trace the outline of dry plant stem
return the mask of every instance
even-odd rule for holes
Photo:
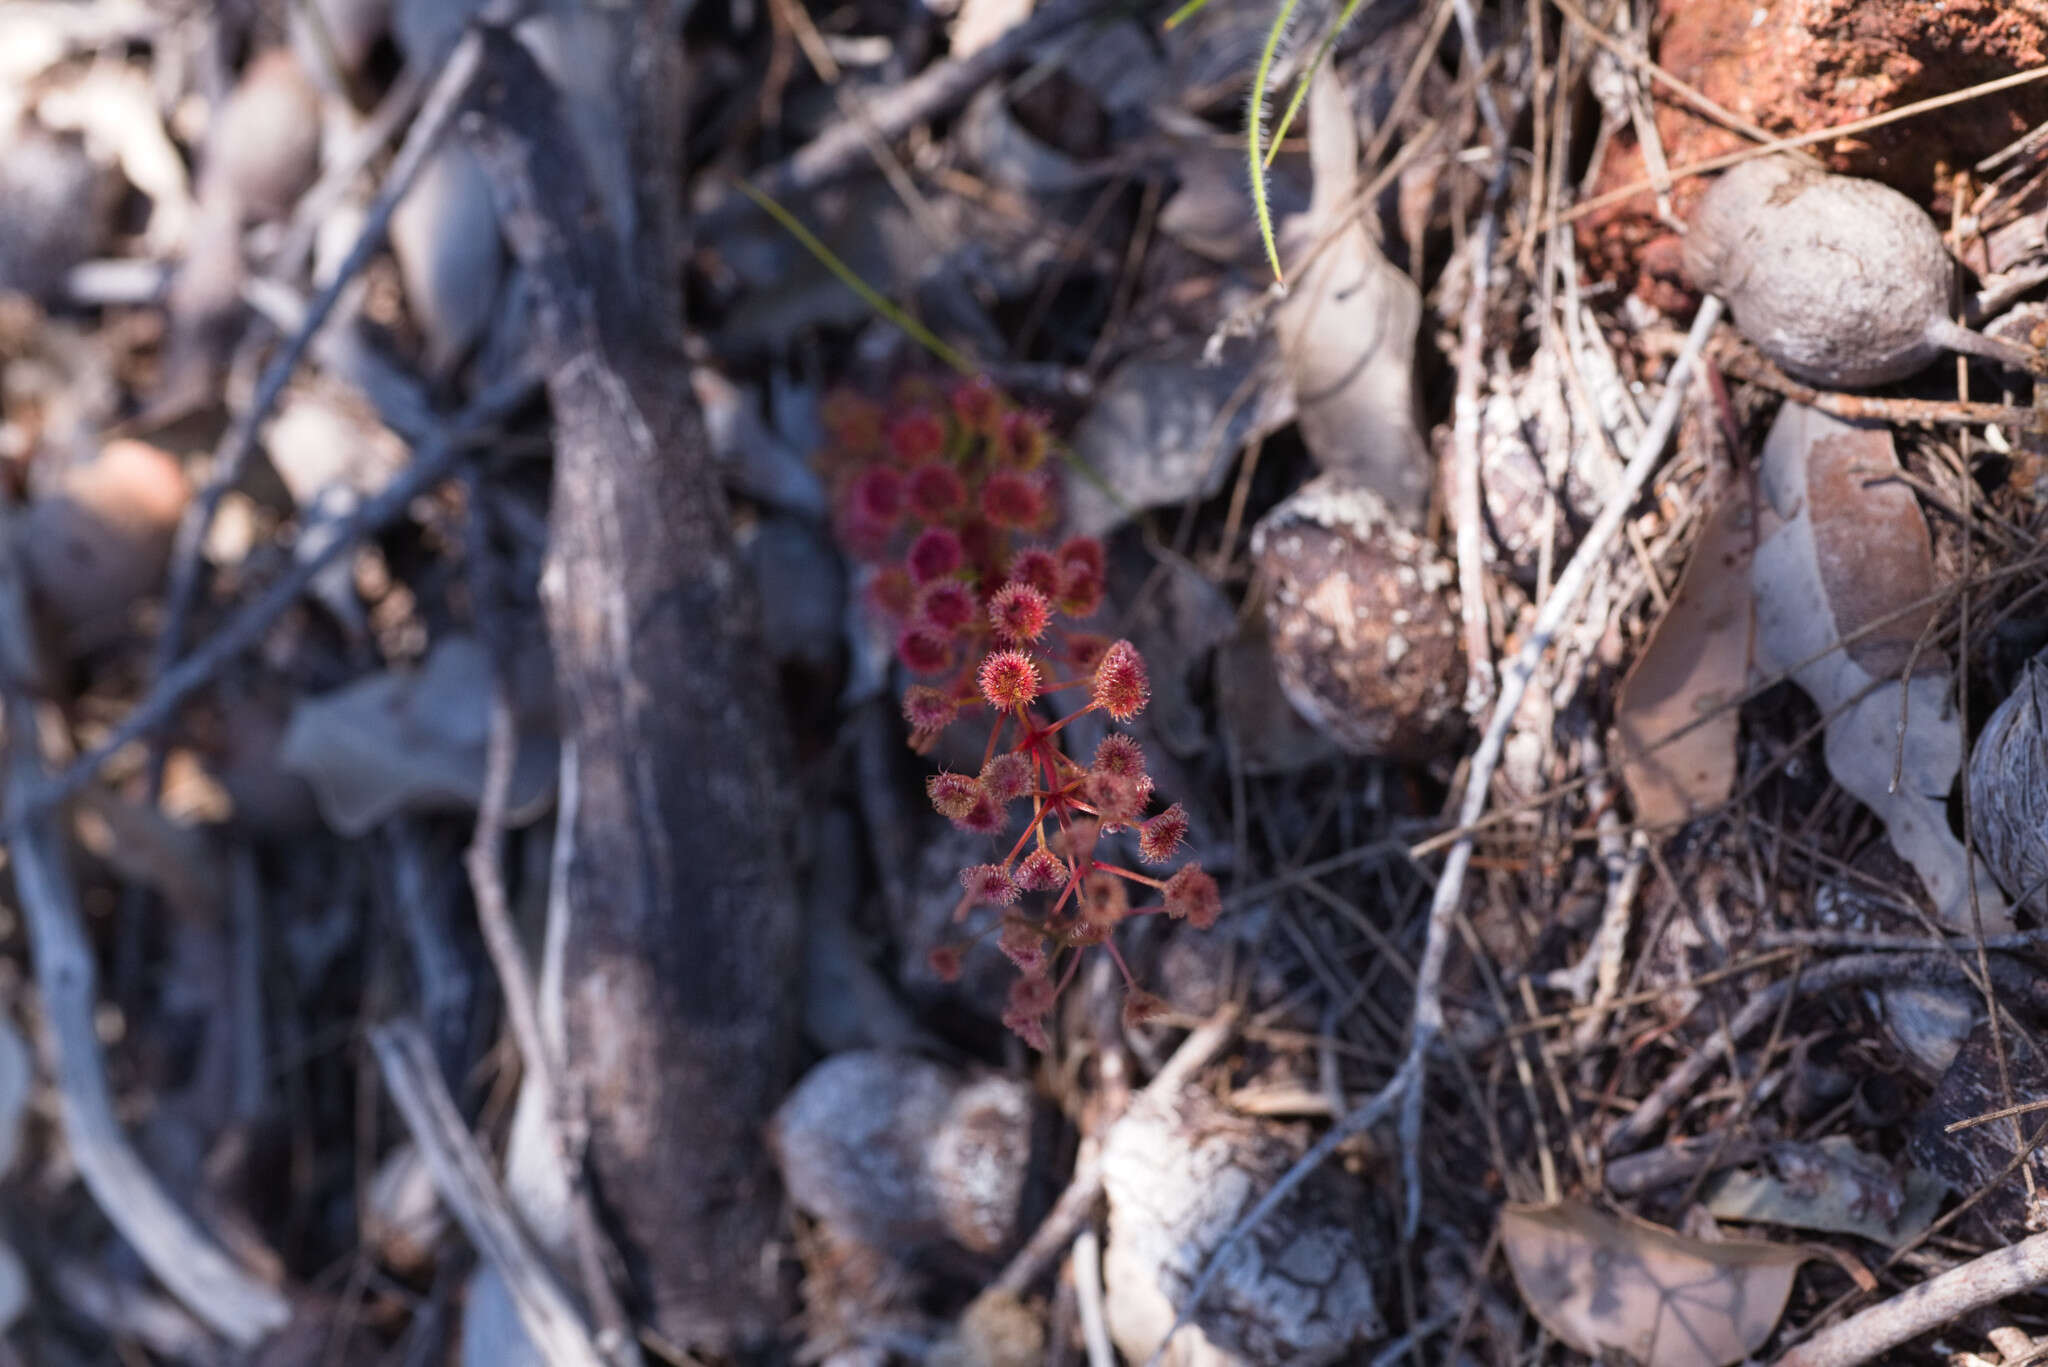
[[[1807,1340],[1779,1358],[1775,1367],[1852,1367],[1872,1360],[1916,1336],[1941,1327],[1972,1311],[2030,1290],[2048,1280],[2048,1234],[2036,1234],[2018,1243],[1987,1254],[1911,1288]]]
[[[163,1285],[213,1330],[240,1347],[251,1346],[289,1321],[291,1308],[281,1293],[240,1269],[175,1203],[130,1146],[116,1116],[96,1028],[96,967],[69,876],[63,866],[62,841],[54,815],[45,813],[29,819],[17,817],[9,844],[17,899],[28,931],[43,1018],[51,1039],[59,1118],[66,1147],[96,1205]],[[33,703],[18,695],[9,699],[9,731],[13,749],[9,807],[18,814],[27,811],[28,794],[40,777]]]
[[[1094,1147],[1085,1151],[1069,1184],[1034,1233],[991,1283],[989,1289],[1020,1297],[1048,1270],[1091,1219],[1102,1190],[1102,1178]],[[1226,1007],[1192,1031],[1143,1090],[1145,1096],[1164,1100],[1180,1090],[1230,1042],[1237,1032],[1240,1017],[1236,1007]]]
[[[16,805],[11,815],[18,823],[81,790],[115,753],[167,723],[185,700],[207,684],[230,661],[257,643],[269,626],[299,598],[318,573],[370,532],[400,518],[416,498],[450,475],[464,448],[476,434],[525,401],[535,382],[523,374],[494,386],[416,449],[413,461],[381,491],[334,524],[332,538],[314,555],[296,561],[258,597],[246,605],[199,649],[156,677],[148,693],[99,744],[27,795],[27,805]]]
[[[373,1028],[369,1038],[387,1089],[425,1161],[436,1190],[479,1253],[503,1279],[526,1333],[552,1367],[607,1367],[588,1326],[544,1260],[539,1256],[492,1178],[485,1159],[454,1105],[423,1033],[409,1021],[397,1021]]]
[[[1344,1117],[1268,1191],[1222,1240],[1187,1293],[1161,1347],[1189,1320],[1235,1247],[1348,1138],[1378,1122],[1400,1104],[1399,1135],[1407,1194],[1404,1231],[1411,1239],[1420,1217],[1419,1151],[1427,1056],[1444,1028],[1441,982],[1474,843],[1471,830],[1484,814],[1491,782],[1514,716],[1543,655],[1583,593],[1634,502],[1652,474],[1675,427],[1696,364],[1722,312],[1722,303],[1711,295],[1702,302],[1687,339],[1666,380],[1664,392],[1616,488],[1557,581],[1525,643],[1505,670],[1489,724],[1471,760],[1457,824],[1466,832],[1451,845],[1431,903],[1406,1056],[1392,1080]]]
[[[1054,0],[984,48],[963,59],[938,61],[898,88],[866,102],[867,119],[836,122],[788,158],[763,169],[751,181],[764,195],[783,201],[802,196],[853,170],[870,149],[870,138],[890,139],[962,102],[1031,47],[1085,20],[1115,11],[1096,0]],[[697,216],[697,231],[705,237],[716,233],[749,206],[737,192],[726,188]]]
[[[157,643],[154,675],[161,680],[171,672],[182,651],[185,631],[197,586],[200,552],[223,497],[240,479],[255,448],[260,425],[280,396],[313,340],[355,277],[383,245],[390,217],[450,125],[478,69],[481,52],[479,35],[473,30],[464,34],[437,78],[351,248],[331,280],[312,301],[300,325],[266,367],[248,407],[226,434],[207,484],[186,511],[176,534],[166,601],[165,623]]]

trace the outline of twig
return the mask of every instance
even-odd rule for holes
[[[301,324],[265,368],[249,405],[225,436],[207,484],[185,513],[174,541],[164,625],[157,644],[154,674],[160,682],[171,674],[183,648],[184,636],[197,585],[200,552],[223,497],[240,479],[256,446],[260,425],[285,388],[312,341],[353,280],[382,245],[393,212],[453,120],[480,65],[481,47],[477,32],[466,32],[437,78],[351,248],[333,277],[309,305]]]
[[[1467,712],[1476,717],[1485,711],[1495,692],[1483,544],[1485,514],[1482,489],[1481,416],[1480,386],[1484,367],[1485,317],[1493,254],[1498,234],[1498,205],[1509,165],[1504,145],[1488,190],[1484,211],[1469,241],[1466,297],[1461,317],[1453,425],[1455,464],[1456,555],[1468,677],[1464,702]]]
[[[286,1297],[237,1266],[175,1203],[131,1147],[116,1117],[96,1029],[96,966],[83,930],[74,888],[62,866],[61,840],[53,814],[45,811],[32,819],[16,818],[9,846],[17,898],[28,931],[43,1017],[52,1042],[60,1122],[71,1159],[101,1211],[164,1286],[206,1324],[237,1345],[248,1348],[291,1319]],[[33,703],[18,694],[9,699],[9,737],[13,748],[9,806],[22,814],[41,775]]]
[[[167,723],[184,701],[204,686],[231,660],[256,643],[275,619],[291,606],[324,568],[370,532],[400,518],[413,500],[449,475],[463,449],[481,431],[525,401],[535,385],[531,376],[519,375],[495,385],[416,449],[414,460],[379,493],[333,524],[330,539],[312,555],[299,559],[200,648],[157,677],[147,695],[97,745],[33,791],[10,814],[16,823],[80,791],[115,753]]]
[[[1998,424],[2020,432],[2048,431],[2048,413],[2029,407],[1965,401],[1894,398],[1821,391],[1802,384],[1731,336],[1716,343],[1712,357],[1714,365],[1730,375],[1836,417],[1854,421],[1869,420],[1915,426],[1982,426]]]
[[[867,120],[837,121],[795,153],[749,177],[752,184],[769,197],[785,203],[851,171],[869,151],[871,138],[890,139],[962,102],[1032,46],[1084,20],[1104,14],[1100,0],[1054,0],[980,50],[964,58],[936,62],[898,88],[866,102]],[[699,234],[714,235],[746,208],[746,201],[724,187],[695,218]]]
[[[1683,349],[1667,377],[1664,393],[1621,479],[1555,585],[1524,644],[1505,671],[1490,722],[1470,763],[1457,824],[1468,832],[1451,845],[1430,906],[1425,947],[1418,971],[1408,1050],[1399,1070],[1383,1087],[1334,1125],[1221,1240],[1182,1302],[1174,1323],[1162,1340],[1162,1348],[1189,1319],[1239,1243],[1348,1138],[1378,1122],[1401,1105],[1400,1136],[1407,1195],[1404,1229],[1411,1238],[1420,1216],[1419,1147],[1427,1056],[1445,1026],[1440,991],[1451,935],[1475,841],[1470,830],[1484,813],[1492,780],[1513,719],[1547,647],[1554,640],[1658,462],[1677,421],[1696,362],[1722,311],[1721,301],[1711,295],[1703,301]]]
[[[368,1037],[391,1097],[419,1149],[439,1195],[480,1254],[502,1278],[526,1332],[552,1367],[607,1367],[586,1324],[544,1260],[537,1253],[492,1178],[486,1162],[450,1097],[424,1034],[410,1021],[396,1021],[373,1028]]]
[[[1103,1188],[1099,1162],[1091,1152],[1077,1167],[1073,1177],[1041,1224],[990,1285],[990,1289],[1020,1296],[1044,1274],[1092,1217],[1094,1208]],[[1226,1008],[1192,1031],[1145,1088],[1143,1096],[1162,1099],[1178,1091],[1232,1039],[1239,1023],[1236,1008]]]
[[[1952,1322],[1974,1310],[2027,1291],[2048,1280],[2048,1234],[2035,1234],[2019,1243],[1991,1252],[1902,1292],[1801,1343],[1779,1358],[1776,1367],[1856,1367],[1923,1333]]]
[[[583,1289],[600,1326],[599,1339],[608,1360],[623,1367],[634,1367],[642,1360],[632,1323],[606,1271],[605,1243],[585,1173],[583,1145],[574,1139],[585,1129],[570,1112],[561,1057],[550,1045],[541,1023],[538,993],[512,917],[501,871],[506,807],[517,748],[516,722],[502,682],[495,688],[491,702],[485,776],[473,838],[464,856],[479,924],[505,999],[507,1017],[530,1084],[544,1100],[549,1133],[562,1166]]]
[[[529,1080],[554,1099],[561,1062],[547,1046],[540,1022],[537,991],[513,921],[501,871],[507,799],[517,747],[516,724],[503,685],[498,686],[490,699],[485,774],[472,840],[464,856],[479,925],[504,996],[507,1019]]]
[[[1101,1241],[1093,1226],[1084,1226],[1073,1242],[1073,1267],[1083,1339],[1090,1367],[1115,1367],[1117,1359],[1111,1345],[1105,1318],[1101,1257]]]
[[[1711,157],[1670,168],[1670,181],[1675,182],[1776,152],[1786,151],[1849,136],[2036,81],[2048,77],[2048,65],[2013,74],[1838,125],[1818,129],[1727,154]],[[1569,223],[1605,207],[1658,188],[1653,180],[1643,179],[1596,196],[1565,211],[1552,214],[1540,227],[1544,229]]]

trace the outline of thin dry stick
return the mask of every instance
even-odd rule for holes
[[[1672,183],[1758,157],[1849,136],[2012,88],[2048,77],[2048,65],[1986,82],[1861,119],[1773,141],[1758,146],[1669,168]],[[1569,223],[1597,210],[1658,188],[1653,180],[1643,179],[1591,198],[1546,220],[1542,228]]]
[[[2033,1289],[2048,1279],[2048,1234],[2036,1234],[2018,1243],[1989,1253],[1911,1288],[1807,1340],[1779,1358],[1775,1367],[1852,1367],[1871,1360],[1917,1336],[1957,1320],[1975,1310]]]
[[[426,1038],[413,1022],[397,1021],[373,1028],[368,1037],[392,1100],[418,1146],[436,1190],[479,1253],[501,1275],[526,1332],[551,1367],[608,1367],[581,1315],[532,1244],[492,1178],[487,1163],[449,1095]]]
[[[1469,714],[1478,716],[1492,699],[1495,687],[1482,539],[1484,518],[1480,441],[1481,412],[1480,387],[1484,368],[1485,316],[1491,277],[1492,257],[1498,234],[1498,205],[1509,165],[1503,145],[1480,221],[1470,238],[1467,293],[1461,317],[1453,427],[1455,461],[1456,555],[1468,674],[1464,705]]]
[[[240,1347],[249,1347],[290,1320],[290,1305],[280,1293],[240,1268],[179,1208],[131,1147],[116,1116],[96,1027],[96,968],[71,881],[63,866],[61,837],[51,814],[17,821],[9,845],[17,899],[28,932],[43,1018],[52,1043],[59,1119],[70,1158],[103,1214],[165,1287],[212,1329]],[[9,807],[19,814],[27,809],[27,794],[40,778],[33,704],[18,695],[9,699],[9,731],[13,749]]]
[[[1191,1317],[1237,1245],[1344,1142],[1401,1106],[1399,1133],[1407,1195],[1404,1230],[1411,1239],[1420,1217],[1420,1135],[1427,1055],[1444,1029],[1441,982],[1474,843],[1471,830],[1482,817],[1511,723],[1546,651],[1593,576],[1632,505],[1656,467],[1676,423],[1697,362],[1722,312],[1721,300],[1710,295],[1700,305],[1685,346],[1671,368],[1663,394],[1620,481],[1559,578],[1522,647],[1505,671],[1489,724],[1471,760],[1457,824],[1467,832],[1452,844],[1431,901],[1424,952],[1418,971],[1408,1052],[1392,1080],[1343,1118],[1279,1180],[1218,1244],[1181,1304],[1174,1323],[1147,1367],[1157,1367],[1165,1345]]]
[[[1083,1337],[1089,1367],[1116,1367],[1117,1358],[1112,1347],[1106,1323],[1101,1258],[1101,1241],[1092,1225],[1083,1228],[1073,1242],[1073,1269]]]
[[[313,300],[300,325],[264,370],[248,407],[225,436],[208,483],[186,511],[175,536],[163,631],[157,643],[154,674],[160,681],[171,673],[183,648],[184,636],[197,586],[200,552],[224,495],[239,481],[255,448],[260,425],[280,396],[318,332],[352,281],[382,245],[392,213],[453,120],[480,65],[481,39],[473,29],[462,37],[437,78],[351,248],[333,277]]]
[[[1904,399],[1821,391],[1797,382],[1732,335],[1717,342],[1711,359],[1725,373],[1831,415],[1850,420],[1871,420],[1913,426],[1986,426],[1995,424],[2019,431],[2048,431],[2048,412],[2022,406],[1955,400]]]
[[[416,449],[413,461],[381,491],[334,524],[331,538],[314,554],[297,561],[198,649],[158,676],[145,696],[100,743],[27,796],[26,805],[17,805],[10,815],[16,823],[80,791],[115,753],[167,723],[186,699],[209,683],[232,659],[251,647],[324,568],[370,532],[401,517],[416,498],[449,476],[460,454],[475,435],[518,406],[532,392],[534,381],[524,374],[495,385]]]
[[[544,1100],[550,1135],[563,1169],[584,1292],[600,1325],[599,1340],[610,1362],[631,1367],[642,1360],[632,1323],[609,1278],[602,1230],[585,1176],[583,1153],[570,1137],[584,1128],[569,1114],[562,1061],[550,1046],[541,1023],[538,994],[512,916],[502,874],[505,812],[517,748],[516,722],[503,686],[497,686],[491,700],[485,776],[473,838],[464,857],[479,923],[503,993],[508,1020],[530,1084]]]
[[[506,807],[517,745],[516,724],[503,687],[498,686],[490,699],[485,775],[472,840],[464,856],[479,925],[505,1000],[507,1019],[529,1081],[554,1102],[561,1064],[548,1047],[540,1022],[538,997],[511,912],[501,872]]]

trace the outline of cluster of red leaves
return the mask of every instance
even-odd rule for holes
[[[873,567],[869,604],[895,633],[897,655],[915,677],[903,701],[913,746],[923,754],[958,720],[978,717],[991,725],[979,772],[934,774],[927,789],[935,809],[960,828],[989,836],[1002,857],[964,869],[956,922],[980,906],[998,911],[985,931],[1020,971],[1007,1002],[1005,1024],[1032,1046],[1046,1048],[1045,1020],[1089,946],[1102,946],[1114,959],[1126,983],[1125,1017],[1134,1023],[1160,1013],[1164,1004],[1137,985],[1111,934],[1126,917],[1157,912],[1207,927],[1221,912],[1216,881],[1193,862],[1162,878],[1097,857],[1103,835],[1135,830],[1142,863],[1170,864],[1186,837],[1189,819],[1178,803],[1147,817],[1155,793],[1139,744],[1123,731],[1107,733],[1085,765],[1067,753],[1067,727],[1091,711],[1128,723],[1150,698],[1146,666],[1135,646],[1078,629],[1103,603],[1106,558],[1098,540],[1075,537],[1053,547],[1037,541],[1053,523],[1052,440],[1044,417],[1016,407],[984,380],[967,380],[943,390],[921,380],[901,387],[888,409],[853,392],[836,392],[826,405],[836,529],[849,553]],[[957,974],[964,946],[947,946],[932,956],[941,974]],[[1133,907],[1133,888],[1157,893],[1158,902]],[[1006,848],[1002,842],[1026,807],[1025,827]],[[1062,709],[1059,694],[1079,695]]]

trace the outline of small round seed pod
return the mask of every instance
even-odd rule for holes
[[[2013,900],[2040,910],[2048,901],[2048,775],[2048,651],[2028,661],[2012,694],[1991,714],[1972,751],[1968,777],[1974,847]]]
[[[1264,518],[1253,535],[1253,553],[1267,589],[1266,614],[1278,680],[1294,709],[1334,741],[1354,753],[1416,760],[1437,754],[1461,726],[1465,669],[1458,612],[1451,592],[1456,570],[1432,544],[1408,531],[1371,489],[1339,475],[1324,475],[1308,483]]]
[[[2036,372],[2040,361],[2026,349],[1985,337],[1952,320],[1954,265],[1933,222],[1916,203],[1878,182],[1828,174],[1782,156],[1746,161],[1723,174],[1703,197],[1689,225],[1684,247],[1685,270],[1695,286],[1724,298],[1738,327],[1763,353],[1793,376],[1831,388],[1872,386],[1906,378],[1923,369],[1944,350],[1959,351]]]

